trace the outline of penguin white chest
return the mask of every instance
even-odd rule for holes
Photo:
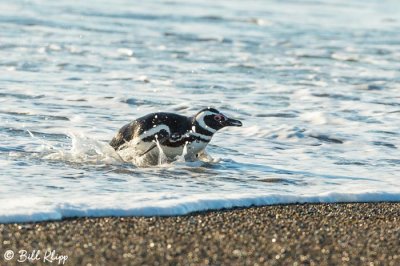
[[[208,143],[199,141],[195,141],[188,143],[186,146],[187,153],[186,155],[190,157],[194,156],[198,153],[205,149]],[[172,147],[161,145],[161,147],[165,155],[170,158],[176,158],[174,157],[179,156],[183,155],[184,151],[184,146]]]
[[[187,150],[188,154],[196,154],[203,150],[204,150],[208,143],[207,142],[197,141],[193,141],[187,145]]]

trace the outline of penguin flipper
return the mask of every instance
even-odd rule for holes
[[[162,145],[169,140],[170,136],[169,132],[165,130],[162,130],[158,132],[158,133],[144,139],[146,140],[142,142],[147,142],[147,143],[151,142],[151,145],[143,152],[138,155],[141,156],[142,156],[148,153],[158,146],[157,145],[156,141],[157,142],[161,145]]]
[[[158,146],[154,143],[154,144],[149,147],[149,149],[148,149],[144,152],[138,155],[141,156],[142,156],[146,154],[152,150],[156,147]]]

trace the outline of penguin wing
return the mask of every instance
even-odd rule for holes
[[[157,146],[155,142],[158,141],[161,145],[169,140],[170,136],[169,128],[165,126],[147,129],[143,128],[136,120],[122,127],[110,142],[110,145],[116,150],[124,149],[126,147],[125,143],[126,144],[134,139],[137,139],[136,146],[141,152],[141,156],[149,152]]]
[[[162,145],[169,140],[170,136],[169,132],[165,130],[162,130],[157,133],[149,137],[146,137],[144,141],[143,139],[142,141],[149,142],[151,141],[152,144],[151,145],[146,151],[143,152],[138,156],[142,156],[153,150],[153,149],[157,147],[156,141],[157,141]]]

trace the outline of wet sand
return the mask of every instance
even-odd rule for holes
[[[24,249],[30,252],[40,250],[39,259],[35,265],[57,265],[57,261],[43,262],[44,253],[47,249],[56,251],[57,255],[69,255],[65,265],[242,265],[400,265],[400,203],[359,203],[355,204],[311,204],[258,207],[225,211],[206,212],[177,217],[82,218],[51,222],[20,224],[0,224],[1,236],[0,265],[5,265],[4,253],[8,250],[13,250],[15,255],[6,265],[23,265],[17,261],[19,250]]]

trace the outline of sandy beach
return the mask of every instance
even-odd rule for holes
[[[400,203],[353,203],[351,204],[311,204],[258,207],[225,211],[212,211],[177,217],[144,217],[82,218],[51,222],[16,224],[2,224],[0,234],[2,259],[8,265],[22,265],[17,260],[20,255],[20,249],[29,252],[38,251],[36,265],[55,265],[59,263],[55,258],[52,263],[43,260],[46,250],[55,250],[53,258],[64,255],[68,256],[65,265],[235,265],[400,265]],[[4,255],[9,249],[15,253],[12,259],[5,261]]]

